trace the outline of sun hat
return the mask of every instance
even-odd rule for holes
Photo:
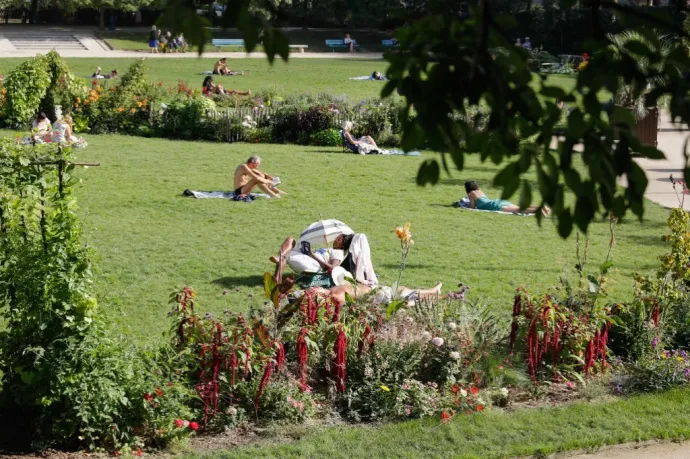
[[[331,277],[335,285],[338,286],[345,285],[349,283],[347,278],[354,279],[351,273],[345,270],[342,266],[337,266],[331,270]]]

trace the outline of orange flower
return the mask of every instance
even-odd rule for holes
[[[480,404],[476,405],[476,408],[475,408],[477,412],[481,412],[484,411],[484,405]]]
[[[81,99],[78,97],[77,96],[76,101],[77,103],[81,103]]]
[[[130,111],[130,113],[134,114],[136,111],[136,109],[135,108],[131,108]]]
[[[411,245],[414,243],[410,229],[411,229],[411,223],[407,222],[404,226],[395,228],[396,236],[400,239],[402,243],[407,243]]]
[[[124,111],[124,108],[122,107],[118,107],[117,110],[118,113],[120,113]]]
[[[85,99],[84,101],[84,105],[88,105],[90,101],[89,99]]]

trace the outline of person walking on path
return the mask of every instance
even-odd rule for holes
[[[153,25],[151,30],[149,38],[149,46],[151,50],[151,53],[158,53],[158,44],[159,46],[158,37],[158,32],[155,25]]]

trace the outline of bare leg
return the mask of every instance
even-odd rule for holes
[[[371,136],[365,136],[364,138],[367,143],[374,146],[374,147],[378,148],[377,144]]]
[[[548,216],[551,214],[551,210],[547,205],[542,208],[538,206],[530,206],[522,210],[520,210],[519,206],[515,205],[511,205],[509,206],[505,206],[500,210],[504,212],[515,213],[520,213],[535,214],[540,211],[541,211],[544,216]]]
[[[241,187],[241,194],[246,194],[251,192],[255,186],[257,186],[259,182],[257,179],[251,179],[251,180]]]
[[[430,289],[416,290],[403,286],[400,287],[399,290],[400,295],[404,297],[416,291],[419,299],[435,298],[440,296],[442,285],[440,281],[435,287]]]
[[[276,193],[283,194],[287,195],[288,193],[276,187],[271,187],[272,191],[274,191]]]
[[[291,237],[287,237],[283,243],[280,248],[280,254],[285,258],[294,248],[297,242]],[[273,256],[269,258],[272,262],[277,264],[279,262],[277,257]]]
[[[276,193],[273,191],[271,189],[267,184],[262,183],[258,185],[260,189],[270,196],[275,198],[279,198],[281,197],[279,193]]]

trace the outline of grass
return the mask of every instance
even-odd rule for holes
[[[325,39],[342,39],[346,32],[342,30],[284,30],[290,44],[308,45],[307,52],[332,52],[325,45]],[[149,52],[148,42],[149,34],[148,30],[141,31],[124,31],[102,32],[101,36],[108,45],[117,50]],[[351,34],[360,46],[356,51],[361,52],[382,52],[386,50],[381,44],[381,40],[391,38],[387,33],[374,31],[358,31]],[[213,38],[227,38],[242,39],[240,31],[227,30],[229,31],[212,31]],[[239,47],[221,47],[221,51],[243,51]],[[215,51],[216,47],[208,43],[204,50],[208,51]],[[334,52],[348,52],[344,48]]]
[[[262,303],[261,275],[273,267],[268,260],[287,235],[297,236],[309,223],[324,218],[339,218],[370,238],[374,266],[385,285],[396,280],[401,253],[393,229],[410,220],[416,241],[402,283],[415,287],[431,286],[441,279],[449,289],[460,280],[471,286],[473,296],[509,310],[514,289],[524,284],[539,292],[555,285],[564,268],[575,266],[575,240],[560,240],[551,220],[538,227],[534,218],[478,213],[451,208],[449,204],[465,194],[461,184],[467,179],[477,179],[491,197],[499,193],[488,185],[498,168],[469,158],[464,172],[445,176],[437,186],[422,188],[415,186],[416,171],[425,157],[367,157],[341,153],[335,148],[247,144],[221,144],[114,136],[88,136],[89,148],[78,152],[79,159],[100,162],[102,166],[77,172],[83,182],[77,191],[86,238],[97,254],[96,290],[115,327],[141,340],[153,339],[166,329],[167,297],[172,290],[188,284],[197,289],[202,310],[219,313],[226,309],[240,310]],[[653,271],[666,247],[659,237],[665,232],[666,210],[648,203],[645,222],[627,220],[618,228],[610,290],[613,298],[621,300],[630,297],[633,273]],[[253,153],[263,156],[263,169],[280,176],[289,195],[283,200],[260,200],[251,204],[214,200],[197,200],[180,196],[186,188],[201,190],[232,190],[233,169]],[[609,238],[607,222],[597,221],[590,228],[590,267],[594,269],[604,259]]]
[[[286,95],[303,92],[345,95],[355,101],[379,97],[384,83],[379,81],[361,81],[349,80],[350,77],[369,75],[375,70],[383,72],[386,68],[386,62],[381,60],[305,59],[291,59],[288,64],[278,60],[272,67],[265,59],[248,58],[244,59],[229,59],[230,69],[249,72],[245,75],[228,77],[215,76],[214,80],[223,84],[226,88],[242,90],[250,89],[255,93],[264,90],[274,90],[280,95]],[[204,77],[200,72],[212,69],[216,59],[202,58],[157,59],[151,58],[146,61],[147,74],[150,80],[156,82],[161,81],[166,85],[177,85],[178,80],[185,80],[194,88],[200,88]],[[65,58],[72,73],[88,80],[99,65],[106,72],[116,68],[123,73],[137,58],[102,59],[98,58]],[[0,73],[6,74],[26,59],[22,58],[0,59]]]
[[[349,80],[350,77],[369,75],[375,70],[385,72],[388,64],[382,60],[310,59],[293,59],[286,63],[278,60],[272,67],[264,58],[229,59],[230,68],[234,70],[242,70],[249,73],[241,76],[224,77],[214,76],[215,80],[227,88],[243,90],[250,89],[255,93],[264,90],[271,90],[283,95],[306,92],[315,93],[327,93],[339,96],[346,95],[353,101],[357,101],[379,97],[384,81],[363,81]],[[216,59],[202,58],[169,58],[161,59],[151,58],[146,61],[147,74],[150,80],[155,82],[162,81],[166,86],[177,85],[179,80],[185,80],[194,88],[200,88],[204,77],[200,72],[212,69]],[[88,80],[99,65],[105,73],[114,68],[123,73],[137,58],[65,58],[72,73]],[[548,81],[567,90],[571,89],[576,82],[572,76],[549,75]],[[5,75],[26,59],[22,58],[0,58],[0,73]]]
[[[530,456],[543,457],[548,454],[575,449],[595,448],[606,445],[657,439],[686,439],[690,434],[690,390],[684,389],[604,403],[579,403],[559,408],[527,409],[511,413],[491,411],[480,415],[459,415],[445,426],[437,420],[427,420],[390,424],[371,428],[335,427],[305,434],[305,438],[290,444],[238,448],[205,455],[205,457],[222,458],[354,457],[439,458],[500,458]]]

